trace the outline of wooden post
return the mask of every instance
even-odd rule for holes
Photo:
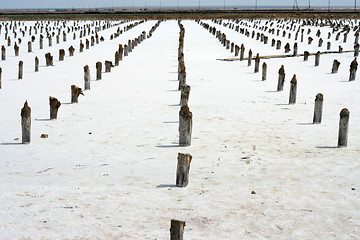
[[[282,64],[281,67],[278,72],[279,74],[278,78],[278,82],[277,91],[283,91],[283,88],[285,80],[285,72],[284,67]]]
[[[291,83],[290,92],[289,100],[289,104],[295,104],[296,102],[297,85],[297,81],[295,73],[294,75],[290,83]]]
[[[234,41],[233,43],[232,41],[231,46],[230,52],[233,53],[234,51]]]
[[[331,73],[337,73],[340,65],[340,62],[335,59],[333,62],[332,71]]]
[[[348,138],[348,134],[349,116],[350,114],[347,108],[344,108],[340,113],[339,129],[338,142],[338,147],[346,147],[347,145]]]
[[[350,72],[349,81],[354,81],[356,77],[356,73],[358,64],[356,58],[351,62],[350,67]]]
[[[4,45],[2,45],[1,52],[2,52],[1,56],[1,60],[4,61],[6,60],[6,49]]]
[[[111,61],[105,61],[105,72],[111,72],[111,67],[114,67],[114,64],[113,66]]]
[[[87,64],[84,68],[84,89],[86,90],[90,90],[90,70],[88,65]]]
[[[71,85],[71,103],[78,103],[78,98],[80,94],[83,95],[84,95],[81,88],[78,87],[74,85]]]
[[[28,105],[27,100],[24,104],[24,106],[21,110],[21,117],[22,135],[22,143],[30,143],[31,137],[31,109]]]
[[[185,84],[181,86],[181,91],[180,106],[182,106],[186,104],[188,104],[189,96],[191,88],[189,85]]]
[[[51,97],[49,97],[50,113],[50,117],[51,121],[53,119],[57,119],[57,116],[58,110],[61,105],[60,101],[54,97],[49,96]]]
[[[101,62],[97,62],[96,65],[97,75],[96,80],[101,80],[102,76],[102,64]]]
[[[20,60],[18,64],[18,79],[22,79],[23,75],[23,61]]]
[[[170,240],[183,240],[183,236],[184,232],[185,222],[183,221],[181,221],[173,219],[171,221],[170,236]]]
[[[279,39],[276,44],[276,50],[279,50],[281,47],[281,42]]]
[[[293,56],[297,56],[298,52],[298,46],[296,42],[294,43],[293,52]]]
[[[89,49],[89,46],[90,44],[88,39],[86,39],[86,44],[85,42],[86,48],[87,49]]]
[[[286,44],[284,50],[285,48],[285,53],[289,53],[290,51],[290,44],[288,43]]]
[[[82,40],[80,40],[80,52],[83,52],[84,47],[84,43],[83,45]]]
[[[32,42],[30,41],[28,41],[28,51],[29,53],[32,52]]]
[[[11,39],[9,35],[7,39],[8,45],[9,48],[11,45]]]
[[[68,50],[69,50],[69,55],[72,56],[74,55],[74,52],[75,50],[73,46],[70,46]]]
[[[119,60],[122,61],[123,55],[123,48],[122,44],[119,44],[119,50],[118,48],[119,56]]]
[[[46,66],[53,66],[53,57],[50,52],[45,54],[46,62]]]
[[[331,42],[327,42],[327,50],[330,50],[331,48]]]
[[[125,43],[124,48],[124,56],[128,56],[128,47]]]
[[[179,145],[184,147],[186,146],[190,146],[191,144],[192,124],[192,113],[191,113],[187,104],[186,104],[182,106],[181,109],[179,113]]]
[[[255,64],[254,73],[258,73],[259,71],[260,57],[258,52],[255,59]]]
[[[178,158],[176,178],[176,186],[179,187],[185,187],[188,185],[189,179],[189,175],[190,165],[192,158],[193,157],[189,154],[186,154],[178,153]]]
[[[39,60],[37,56],[35,58],[35,72],[38,72],[39,70]]]
[[[2,69],[0,66],[0,90],[2,87]]]
[[[250,48],[248,55],[248,66],[251,66],[252,58],[252,51]]]
[[[116,51],[115,54],[115,66],[119,66],[119,64],[120,56],[118,51]]]
[[[320,51],[318,51],[315,55],[315,66],[319,66],[320,58]]]
[[[64,59],[65,54],[65,50],[64,49],[60,49],[59,52],[59,61],[63,61]]]
[[[244,58],[244,54],[245,48],[243,44],[241,44],[240,55],[240,60],[241,62]]]
[[[238,56],[239,55],[239,51],[240,49],[238,45],[235,45],[235,56]]]
[[[318,47],[322,47],[323,42],[322,38],[320,38],[318,43]]]
[[[315,102],[314,113],[313,120],[313,124],[320,124],[322,119],[323,101],[323,94],[319,93],[316,95]]]
[[[308,58],[310,54],[308,51],[304,51],[304,61],[308,61]]]
[[[15,56],[19,56],[19,47],[15,41],[14,49],[15,55]]]
[[[51,34],[48,38],[49,47],[53,46],[52,45],[52,39]]]
[[[39,42],[39,48],[42,49],[43,49],[43,37],[44,36],[40,35]]]
[[[267,77],[267,64],[264,62],[262,66],[262,81],[265,81]]]
[[[312,43],[313,39],[314,38],[310,37],[308,39],[308,44],[310,45]]]

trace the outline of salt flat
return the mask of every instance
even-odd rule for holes
[[[1,186],[0,211],[0,239],[168,239],[170,219],[186,220],[184,239],[357,239],[360,234],[359,178],[360,174],[360,114],[359,109],[360,77],[349,83],[349,66],[354,57],[354,52],[320,55],[320,66],[314,67],[314,55],[304,62],[302,57],[264,59],[268,66],[267,81],[261,81],[261,73],[254,73],[254,61],[249,68],[246,61],[220,61],[216,59],[231,58],[235,55],[222,46],[217,39],[195,21],[181,21],[185,29],[184,52],[188,83],[191,87],[189,106],[193,114],[192,146],[178,147],[178,130],[180,93],[177,89],[179,30],[177,21],[169,20],[161,23],[152,36],[140,44],[109,73],[103,73],[102,80],[95,81],[95,65],[97,61],[113,60],[119,44],[125,44],[153,26],[158,21],[145,21],[111,41],[109,36],[130,23],[123,23],[98,33],[106,40],[79,54],[79,35],[74,41],[70,33],[67,41],[49,47],[44,37],[44,49],[39,49],[37,36],[32,53],[27,53],[28,34],[23,38],[19,57],[14,56],[13,45],[8,48],[2,28],[0,43],[7,47],[7,59],[0,62],[2,70],[2,88],[0,92],[0,179]],[[267,33],[270,42],[266,45],[226,27],[222,24],[234,22],[223,20],[221,25],[208,20],[203,20],[227,35],[228,39],[239,45],[244,42],[246,56],[249,49],[261,56],[284,54],[283,46],[289,41],[291,49],[295,41],[293,32],[291,39]],[[190,184],[185,188],[176,188],[175,181],[178,152],[191,154]],[[32,109],[32,140],[30,144],[21,144],[20,111],[26,99]],[[342,108],[348,108],[350,112],[349,140],[347,148],[337,148],[339,114]],[[92,79],[91,90],[84,91],[77,104],[70,104],[70,86],[74,84],[83,88],[83,68],[89,64]],[[321,27],[305,26],[304,43],[299,43],[299,53],[317,51],[316,31]],[[318,92],[324,94],[324,107],[322,124],[312,125],[315,97]],[[58,98],[62,104],[57,120],[49,120],[49,95]],[[290,81],[294,73],[298,77],[297,104],[288,105]],[[346,43],[331,37],[333,51],[337,51],[339,43],[345,50],[353,50],[354,33],[351,29]],[[276,92],[279,67],[285,66],[286,76],[284,91]],[[326,51],[327,33],[333,31],[328,25],[321,28],[324,43],[320,51]],[[24,78],[17,80],[17,65],[19,60],[24,61]],[[46,67],[44,55],[49,51],[54,57],[54,66]],[[338,74],[330,74],[334,58],[341,62]],[[272,37],[282,41],[281,51],[270,46]],[[58,62],[58,51],[62,47],[66,52],[65,61]],[[40,58],[40,72],[34,73],[34,56]],[[306,32],[310,27],[314,42],[308,46]],[[76,49],[73,57],[69,57],[67,50],[72,44]],[[46,140],[39,137],[44,133],[50,135]],[[262,20],[259,26],[264,26],[267,20]],[[26,21],[25,25],[31,26],[35,23]],[[92,21],[78,23],[84,26]]]

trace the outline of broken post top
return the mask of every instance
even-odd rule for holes
[[[28,105],[28,104],[27,100],[24,104],[23,108],[21,110],[21,117],[29,117],[31,113],[31,109]]]
[[[87,65],[85,66],[84,67],[84,72],[87,72],[89,70],[89,66]]]
[[[278,72],[280,75],[285,75],[285,72],[284,65],[281,65],[281,67]]]
[[[323,101],[323,94],[319,93],[316,95],[316,97],[315,101]]]
[[[340,118],[348,118],[350,113],[348,109],[347,108],[343,108],[340,113]]]

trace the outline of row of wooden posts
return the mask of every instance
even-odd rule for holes
[[[348,132],[349,114],[349,110],[345,108],[340,111],[339,131],[338,138],[338,147],[347,147]],[[324,96],[320,93],[316,95],[315,102],[314,114],[313,119],[313,124],[320,124],[322,117],[323,97]],[[289,104],[296,104],[297,86],[297,81],[295,73],[290,83]],[[285,70],[283,64],[278,71],[278,80],[277,91],[283,91],[283,87],[285,82]],[[350,72],[349,81],[353,81],[355,80],[357,68],[358,64],[356,58],[350,63]],[[226,35],[218,31],[216,35],[222,45],[228,49],[228,47],[225,43]],[[206,23],[203,23],[198,20],[196,21],[212,34],[216,33],[213,27]],[[259,71],[259,66],[260,58],[258,53],[255,59],[255,73]],[[340,63],[335,59],[333,65],[332,73],[337,73]],[[262,81],[266,80],[267,65],[264,62],[263,66]],[[317,52],[315,60],[315,66],[319,66],[319,60],[320,52]],[[251,51],[250,49],[249,53],[248,66],[251,66]],[[241,45],[242,53],[245,46]],[[241,57],[244,54],[240,55],[240,60],[242,60]]]
[[[31,109],[26,101],[21,111],[22,140],[22,143],[30,143],[31,139]],[[139,44],[144,40],[151,37],[153,33],[157,28],[160,25],[161,21],[158,21],[151,29],[148,36],[144,30],[139,37],[132,41],[129,40],[129,43],[134,41],[135,44],[130,44],[128,48],[129,51]],[[49,96],[50,112],[50,119],[57,119],[58,110],[61,105],[60,101],[54,97]],[[71,103],[78,103],[78,97],[84,94],[81,88],[75,85],[71,85]],[[90,70],[87,64],[84,68],[84,80],[85,90],[90,90]],[[101,73],[102,65],[101,61],[96,63],[97,75],[97,80],[101,80]],[[105,65],[106,71],[104,72],[110,72],[113,66],[111,61],[105,61]],[[115,54],[116,57],[122,55],[117,51],[118,54]],[[0,69],[0,86],[1,84],[1,67]],[[122,45],[120,44],[118,49],[122,49]],[[128,56],[125,53],[125,47],[124,50],[124,56]],[[119,59],[120,62],[120,56]]]

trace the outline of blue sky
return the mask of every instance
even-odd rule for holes
[[[117,6],[122,7],[123,5],[128,6],[133,6],[133,2],[135,6],[144,6],[146,2],[147,6],[159,6],[161,1],[161,6],[176,6],[178,1],[180,6],[199,6],[199,0],[0,0],[0,9],[17,8],[73,8],[71,7],[79,8],[93,8]],[[257,0],[258,6],[264,5],[293,6],[294,0]],[[233,5],[244,6],[255,5],[255,0],[225,0],[226,6],[227,5]],[[330,5],[333,6],[346,6],[353,7],[355,0],[330,0]],[[201,6],[223,6],[224,0],[200,0]],[[311,6],[327,6],[329,1],[329,0],[310,0]],[[309,0],[297,0],[299,6],[302,7],[308,6]],[[356,0],[358,4],[360,4],[360,0]]]

